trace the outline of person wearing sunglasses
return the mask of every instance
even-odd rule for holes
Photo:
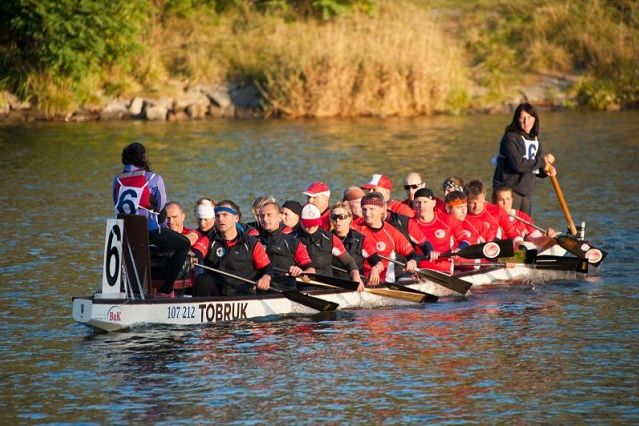
[[[425,183],[422,178],[420,174],[416,172],[409,172],[404,179],[404,185],[403,187],[406,192],[407,198],[401,202],[412,208],[412,200],[413,202],[415,192],[419,189],[425,187]]]
[[[297,231],[291,234],[299,240],[307,249],[317,274],[329,277],[333,277],[333,261],[337,260],[340,267],[347,270],[350,279],[359,283],[358,291],[363,291],[364,287],[357,264],[348,252],[339,238],[335,235],[321,228],[323,220],[319,209],[313,204],[306,204],[303,208],[301,214],[301,228]]]
[[[353,220],[353,216],[348,202],[343,201],[335,204],[331,209],[331,213],[332,233],[338,237],[342,242],[344,246],[355,262],[359,270],[361,276],[364,272],[364,263],[367,262],[372,265],[368,279],[369,284],[374,285],[379,284],[380,280],[380,273],[383,269],[382,259],[377,254],[375,245],[370,238],[365,237],[362,233],[351,228],[350,226]],[[350,279],[349,275],[341,271],[342,267],[335,257],[333,260],[333,275],[338,278]]]

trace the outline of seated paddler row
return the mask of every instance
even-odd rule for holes
[[[133,143],[124,148],[122,155],[124,171],[114,178],[113,199],[117,213],[138,214],[147,217],[152,254],[152,277],[157,283],[156,297],[174,297],[176,292],[196,296],[228,296],[249,294],[289,285],[291,280],[280,280],[281,276],[298,277],[303,284],[315,275],[348,279],[359,283],[359,289],[411,276],[418,267],[451,274],[455,270],[473,266],[455,266],[455,256],[442,256],[471,245],[510,238],[517,249],[525,240],[541,250],[553,244],[551,228],[546,235],[524,222],[533,223],[529,216],[512,208],[513,190],[505,185],[494,189],[492,204],[486,200],[486,186],[479,180],[464,181],[454,176],[445,179],[438,194],[428,188],[418,172],[406,174],[403,182],[406,198],[402,201],[391,198],[393,183],[386,175],[374,174],[368,182],[346,188],[337,202],[331,203],[332,190],[326,182],[312,181],[301,193],[303,201],[287,200],[280,204],[271,194],[256,197],[251,209],[252,217],[247,222],[237,203],[228,199],[217,201],[210,196],[196,200],[193,211],[198,226],[191,228],[185,227],[186,211],[178,201],[168,201],[162,177],[152,172],[142,143]]]

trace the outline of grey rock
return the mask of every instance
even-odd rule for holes
[[[128,108],[130,113],[134,116],[140,116],[144,107],[145,102],[143,98],[137,97],[135,97],[130,103]]]
[[[181,96],[175,100],[173,104],[173,108],[177,111],[185,111],[189,105],[197,105],[202,107],[206,110],[211,102],[207,95],[198,90],[190,89]]]
[[[224,86],[199,86],[200,92],[209,98],[211,103],[216,106],[222,108],[226,108],[231,106],[232,102],[228,87]]]
[[[210,105],[208,114],[213,118],[231,118],[235,117],[235,107],[232,105],[230,105],[225,108],[219,107],[214,105]]]
[[[106,106],[100,113],[100,120],[110,121],[115,120],[119,120],[129,118],[131,114],[124,101],[113,101]]]
[[[201,119],[205,117],[208,111],[209,106],[208,105],[196,104],[191,104],[186,107],[186,111],[185,111],[189,118],[194,119]]]
[[[145,103],[142,113],[142,117],[147,120],[152,121],[164,121],[167,119],[167,115],[169,110],[165,105],[159,104],[158,105],[149,103]]]

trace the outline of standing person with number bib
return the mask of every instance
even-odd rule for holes
[[[535,183],[535,177],[555,176],[556,172],[552,165],[555,159],[553,155],[549,153],[544,155],[541,144],[538,139],[539,131],[539,118],[536,108],[528,103],[522,103],[515,110],[512,121],[506,128],[500,144],[499,155],[497,156],[496,167],[493,178],[493,189],[502,184],[508,184],[513,190],[513,208],[531,214],[531,201]]]
[[[175,251],[166,264],[164,283],[157,293],[157,297],[174,297],[173,284],[185,261],[190,247],[190,242],[185,236],[166,227],[160,225],[159,214],[163,210],[167,200],[166,190],[161,176],[152,172],[146,157],[145,146],[138,142],[134,142],[126,146],[122,152],[121,159],[124,166],[123,172],[116,176],[113,181],[113,198],[116,214],[131,214],[143,216],[147,218],[149,237],[149,242],[162,250],[170,250]]]

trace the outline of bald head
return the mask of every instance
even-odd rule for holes
[[[408,199],[412,201],[414,199],[414,195],[417,190],[426,187],[420,174],[416,172],[411,172],[406,175],[404,182],[404,188],[406,192]]]

